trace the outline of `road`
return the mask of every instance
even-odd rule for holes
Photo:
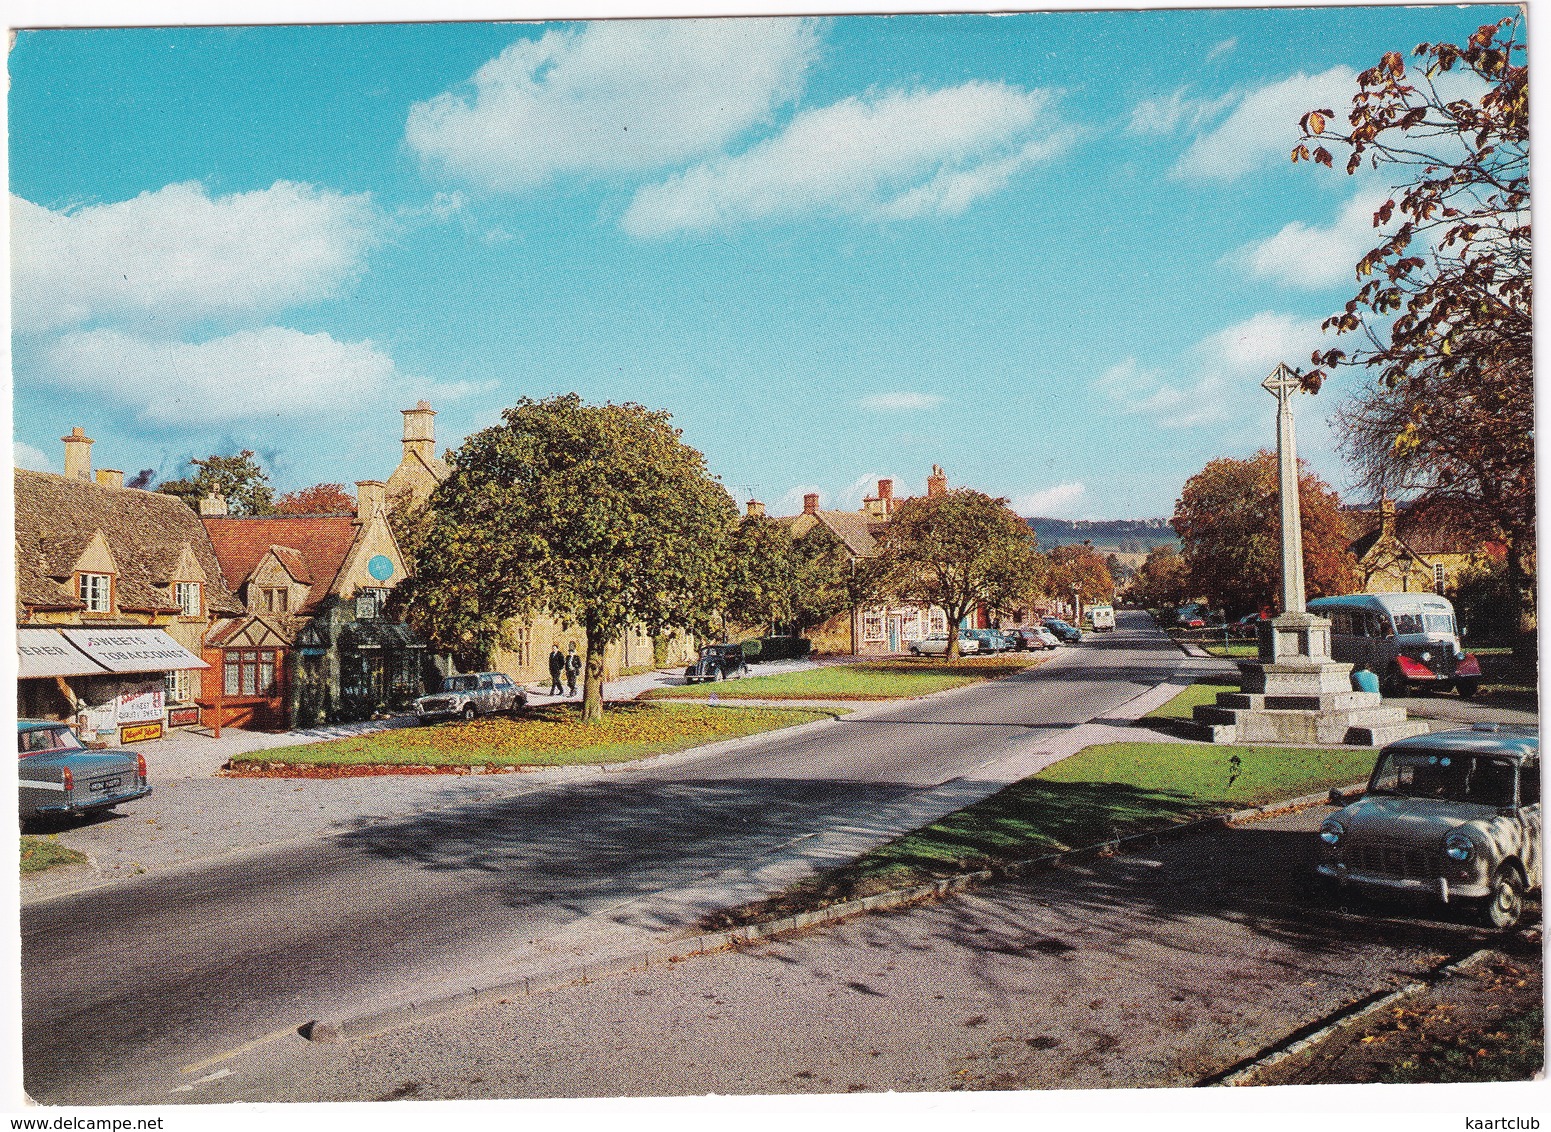
[[[580,923],[622,932],[660,931],[688,923],[710,894],[746,899],[783,876],[769,868],[798,844],[835,835],[857,849],[919,823],[916,803],[928,795],[954,809],[995,789],[972,780],[977,769],[1105,713],[1179,672],[1184,658],[1134,614],[1115,633],[1095,639],[1056,662],[1011,679],[792,734],[773,733],[724,754],[620,771],[606,779],[411,815],[165,875],[151,874],[105,888],[26,906],[21,915],[25,1086],[36,1100],[58,1103],[105,1103],[138,1094],[148,1080],[176,1079],[176,1069],[364,1003],[385,1002],[433,978],[456,981],[504,960],[552,948]]]
[[[1325,807],[1228,829],[1205,830],[1127,855],[1024,878],[932,904],[870,915],[755,946],[442,1017],[341,1045],[313,1045],[293,1036],[223,1064],[226,1074],[162,1099],[195,1102],[639,1096],[972,1089],[1163,1087],[1192,1085],[1270,1047],[1300,1025],[1483,946],[1502,944],[1456,919],[1421,920],[1406,908],[1366,906],[1361,915],[1341,914],[1310,898],[1304,884]],[[1515,948],[1533,963],[1535,945],[1518,940]]]

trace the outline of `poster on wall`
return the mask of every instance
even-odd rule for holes
[[[160,722],[163,717],[165,691],[160,688],[152,690],[140,690],[124,693],[117,697],[117,723],[122,724]]]

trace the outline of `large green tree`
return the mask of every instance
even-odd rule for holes
[[[1281,585],[1281,520],[1277,453],[1263,449],[1250,459],[1219,458],[1187,481],[1170,522],[1180,539],[1190,590],[1232,615],[1279,605]],[[1354,564],[1337,494],[1300,461],[1299,491],[1306,588],[1310,597],[1348,593],[1355,585]]]
[[[235,455],[212,455],[204,459],[194,459],[189,462],[198,470],[192,477],[164,482],[157,487],[156,491],[180,497],[197,511],[201,499],[215,494],[225,499],[229,514],[239,516],[260,516],[274,513],[274,491],[253,450],[243,450]]]
[[[796,565],[793,541],[786,525],[764,515],[750,515],[740,520],[731,535],[723,583],[722,606],[727,622],[742,627],[761,627],[767,630],[773,624],[791,621],[795,585]]]
[[[1154,549],[1149,553],[1130,584],[1128,592],[1131,599],[1149,608],[1157,608],[1179,605],[1191,599],[1188,571],[1184,560],[1174,545],[1165,544]]]
[[[903,502],[880,531],[877,569],[883,587],[903,600],[943,608],[949,623],[948,660],[959,658],[956,628],[977,606],[999,607],[1038,590],[1042,571],[1033,530],[1007,506],[1008,501],[963,487],[939,494],[912,498]]]
[[[1508,582],[1518,597],[1523,631],[1533,623],[1535,523],[1532,267],[1529,204],[1529,93],[1520,15],[1478,28],[1465,44],[1423,43],[1414,50],[1415,67],[1394,51],[1359,75],[1350,109],[1339,122],[1330,107],[1311,111],[1302,120],[1305,136],[1292,157],[1331,166],[1342,151],[1348,175],[1367,167],[1392,174],[1395,189],[1373,216],[1376,246],[1355,266],[1359,290],[1324,326],[1342,336],[1332,348],[1316,351],[1304,384],[1316,391],[1333,366],[1365,366],[1370,379],[1337,416],[1343,451],[1366,490],[1430,505],[1467,509],[1490,520],[1507,551]]]
[[[601,720],[604,650],[631,625],[642,624],[654,635],[674,627],[705,632],[718,614],[724,557],[737,516],[732,499],[708,472],[702,454],[684,444],[668,413],[632,404],[589,404],[570,394],[541,400],[525,399],[503,413],[504,423],[475,433],[452,455],[451,473],[430,499],[431,519],[419,552],[405,609],[412,623],[456,656],[486,655],[501,639],[508,620],[542,611],[581,626],[587,635],[582,720]]]
[[[1087,544],[1078,543],[1057,547],[1048,552],[1049,568],[1045,583],[1045,591],[1053,597],[1066,597],[1076,590],[1082,603],[1108,603],[1114,601],[1115,581],[1104,557]]]

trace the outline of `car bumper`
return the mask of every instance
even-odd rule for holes
[[[76,816],[149,796],[154,789],[148,784],[134,790],[107,797],[95,797],[85,801],[75,800],[39,805],[35,807],[33,812],[40,816]]]
[[[1315,868],[1318,875],[1336,882],[1343,887],[1372,890],[1439,900],[1444,903],[1457,899],[1477,899],[1489,896],[1489,885],[1475,880],[1451,880],[1441,876],[1425,878],[1403,878],[1351,870],[1340,864],[1321,863]]]

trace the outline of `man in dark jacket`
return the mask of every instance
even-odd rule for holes
[[[568,695],[574,697],[577,693],[577,683],[582,670],[582,659],[577,650],[576,642],[572,641],[569,645],[567,654],[564,659],[566,680],[568,687]]]
[[[548,658],[548,665],[551,678],[551,686],[548,694],[555,696],[562,695],[562,679],[566,670],[566,657],[561,651],[558,642],[554,642]]]

